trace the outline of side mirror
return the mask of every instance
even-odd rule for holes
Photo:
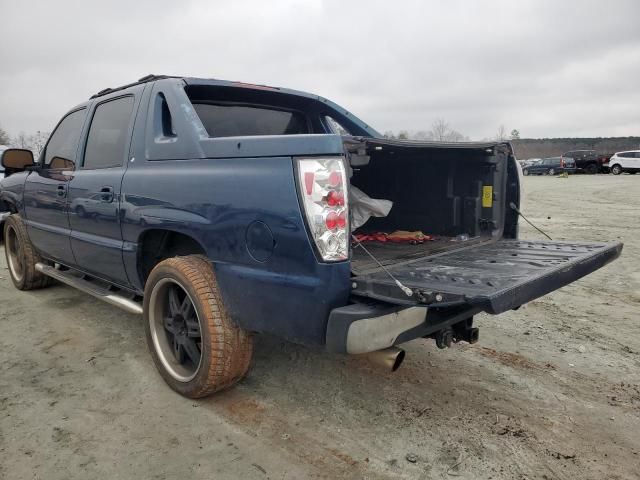
[[[7,149],[2,153],[1,160],[2,166],[7,170],[14,172],[24,171],[28,167],[34,165],[34,159],[33,154],[30,150],[22,149]]]

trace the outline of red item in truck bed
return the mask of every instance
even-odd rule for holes
[[[384,232],[378,232],[363,234],[365,233],[359,233],[355,234],[355,237],[358,242],[391,242],[398,243],[421,244],[427,241],[433,240],[434,236],[427,235],[420,231],[395,231],[389,234]]]
[[[369,234],[358,233],[354,234],[355,238],[358,242],[370,242],[374,241],[381,242],[387,242],[387,234],[383,232],[376,232],[374,233],[367,233]]]

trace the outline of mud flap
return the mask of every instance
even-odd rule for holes
[[[408,296],[399,289],[386,272],[380,270],[354,277],[353,294],[401,305],[412,305],[451,306],[465,304],[478,307],[483,311],[493,314],[505,312],[562,287],[602,267],[619,256],[622,249],[622,243],[584,243],[545,241],[529,241],[504,239],[496,242],[474,246],[406,262],[387,268],[395,277],[412,290],[413,295]]]

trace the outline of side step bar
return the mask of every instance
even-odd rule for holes
[[[137,314],[143,314],[143,309],[140,303],[125,297],[73,274],[68,271],[62,271],[48,265],[38,262],[35,266],[36,270],[65,284],[89,294],[107,303],[117,306],[130,313]]]

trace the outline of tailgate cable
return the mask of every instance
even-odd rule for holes
[[[413,296],[413,291],[409,288],[402,284],[379,260],[371,253],[365,248],[361,241],[360,241],[352,234],[351,236],[356,245],[362,248],[377,264],[395,283],[402,291],[405,294],[409,297]]]
[[[510,202],[509,207],[513,210],[518,214],[528,223],[534,228],[541,233],[550,240],[553,240],[549,235],[535,225],[523,215],[514,202]]]

